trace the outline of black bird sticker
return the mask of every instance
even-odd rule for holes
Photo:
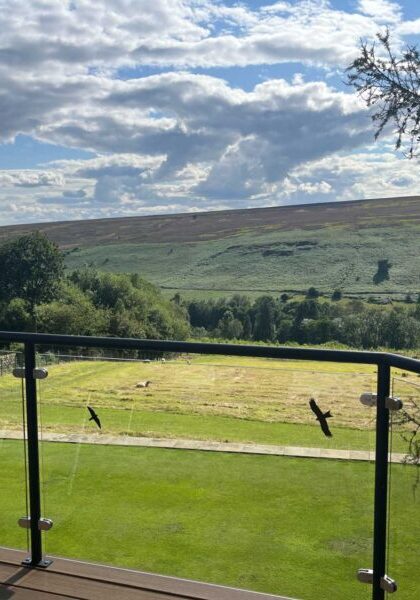
[[[320,424],[322,430],[326,437],[332,437],[332,434],[328,426],[327,419],[332,417],[330,411],[323,413],[316,403],[316,401],[312,398],[309,402],[310,407],[316,416],[316,417]]]
[[[101,425],[100,420],[94,409],[89,406],[87,406],[87,408],[91,416],[89,420],[89,421],[93,420],[101,430]]]

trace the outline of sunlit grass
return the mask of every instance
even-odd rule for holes
[[[47,553],[235,586],[311,600],[324,600],[329,597],[349,600],[370,598],[370,588],[357,583],[355,573],[359,567],[370,567],[372,548],[373,464],[278,457],[219,454],[189,451],[46,443],[42,449],[42,490],[44,501],[43,514],[54,520],[54,528],[43,536]],[[416,553],[419,536],[418,519],[419,501],[411,493],[416,468],[397,466],[393,471],[393,491],[392,516],[398,515],[398,536],[394,538],[393,553],[403,600],[416,600],[418,576]],[[7,441],[0,444],[0,455],[4,468],[0,473],[2,518],[0,522],[0,538],[5,545],[22,547],[24,536],[15,523],[24,508],[18,504],[22,487],[21,448],[18,442]],[[392,576],[394,570],[392,562],[389,567]]]

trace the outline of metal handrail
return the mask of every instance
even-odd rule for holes
[[[389,413],[386,402],[390,394],[390,379],[392,367],[420,373],[420,360],[386,352],[289,347],[228,344],[123,338],[77,336],[22,332],[10,332],[0,331],[0,340],[22,343],[25,349],[25,369],[29,488],[30,507],[31,555],[24,564],[33,567],[47,567],[50,561],[43,559],[41,531],[38,525],[40,520],[40,498],[37,404],[37,393],[33,372],[36,362],[36,345],[65,346],[128,349],[145,351],[261,357],[267,358],[377,365],[376,436],[373,561],[372,600],[384,600],[385,594],[382,583],[385,576],[387,529],[388,465]]]
[[[194,342],[108,337],[80,336],[23,332],[10,332],[0,331],[0,340],[24,343],[29,342],[39,345],[93,347],[144,350],[160,352],[187,352],[201,354],[207,354],[260,357],[281,359],[308,360],[327,362],[380,365],[384,364],[388,366],[412,371],[420,374],[420,360],[393,353],[373,351],[345,350],[311,348],[280,346],[267,346]]]

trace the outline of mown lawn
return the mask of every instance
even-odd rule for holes
[[[48,367],[50,376],[39,384],[40,422],[44,431],[79,433],[97,432],[96,426],[88,422],[87,404],[93,406],[100,416],[103,427],[100,434],[180,438],[350,449],[373,449],[375,442],[375,410],[362,406],[359,401],[359,393],[375,389],[375,369],[369,366],[291,361],[280,361],[252,358],[198,356],[182,357],[164,362],[154,361],[149,363],[82,360]],[[0,429],[21,429],[21,382],[8,375],[0,378]],[[308,406],[310,397],[315,397],[322,408],[331,410],[334,418],[329,422],[334,436],[328,439],[322,434]],[[413,394],[420,399],[420,389],[413,385],[419,378],[411,377],[395,379],[397,391],[404,399]],[[394,451],[404,451],[406,447],[398,435],[394,435]],[[146,388],[136,388],[136,382],[147,380],[153,382]]]
[[[371,567],[373,464],[365,463],[208,453],[191,451],[46,443],[42,447],[43,514],[55,520],[53,529],[44,535],[47,553],[60,555],[297,597],[303,600],[323,600],[327,597],[348,600],[370,598],[370,588],[356,582],[355,573],[358,567]],[[412,492],[416,467],[392,466],[391,559],[388,572],[399,581],[401,600],[418,600],[418,547],[420,534],[419,499]],[[16,519],[25,512],[22,496],[22,444],[15,441],[2,441],[0,445],[2,468],[0,472],[1,505],[0,538],[3,545],[23,547],[25,535],[16,525]]]

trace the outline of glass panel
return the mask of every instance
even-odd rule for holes
[[[50,357],[49,377],[39,385],[42,424],[44,515],[54,520],[54,528],[45,535],[47,553],[66,556],[311,600],[339,597],[343,600],[370,598],[371,590],[356,581],[356,569],[372,565],[374,411],[359,403],[360,393],[375,390],[376,373],[371,368],[250,358],[172,355],[163,357],[151,354],[139,361],[126,359]],[[331,410],[333,417],[327,421],[333,435],[326,437],[308,403],[313,397],[323,413]],[[97,414],[102,428],[94,422]]]
[[[26,502],[27,495],[26,482],[26,457],[24,437],[24,400],[24,381],[13,376],[12,371],[16,364],[21,364],[21,354],[13,351],[1,351],[0,356],[0,494],[0,545],[24,550],[28,550],[28,531],[18,526],[18,520],[28,514]]]
[[[419,596],[420,574],[418,558],[419,554],[420,531],[420,388],[418,376],[407,372],[396,372],[393,378],[393,395],[401,398],[404,404],[402,410],[391,413],[391,431],[390,440],[392,461],[390,467],[389,493],[390,497],[390,515],[388,545],[388,559],[387,574],[398,583],[398,598],[402,600],[417,600]]]

